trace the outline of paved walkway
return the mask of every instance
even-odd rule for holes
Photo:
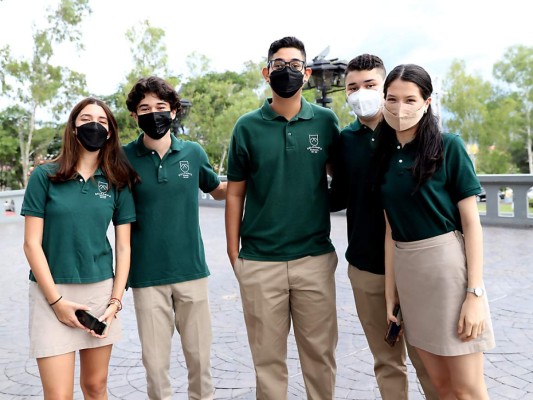
[[[498,347],[486,354],[485,373],[491,399],[533,399],[533,230],[519,230],[484,227],[485,253],[485,282],[488,290]],[[208,263],[212,274],[210,278],[210,298],[213,321],[212,371],[216,390],[214,399],[255,399],[254,391],[255,381],[243,318],[238,285],[226,258],[222,207],[201,207],[201,224]],[[0,225],[0,399],[34,399],[43,398],[35,359],[28,359],[27,322],[28,318],[27,281],[28,268],[22,251],[23,219],[17,216],[11,221]],[[357,319],[350,285],[346,274],[347,266],[343,256],[346,246],[346,224],[344,215],[332,215],[332,238],[340,258],[337,274],[337,294],[339,325],[339,342],[337,352],[338,371],[336,399],[380,399],[373,374],[372,361],[361,327]],[[131,291],[125,295],[123,312],[124,339],[114,348],[110,366],[109,387],[109,398],[129,400],[146,399],[146,388],[133,307]],[[184,359],[179,342],[179,335],[175,335],[172,355],[171,374],[175,391],[174,399],[186,399],[187,380]],[[289,399],[306,399],[294,339],[291,335],[289,345]],[[412,368],[410,367],[410,399],[423,399]],[[83,399],[78,388],[74,398]]]

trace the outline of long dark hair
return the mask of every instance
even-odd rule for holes
[[[102,170],[110,185],[121,189],[127,186],[131,188],[139,179],[137,174],[129,163],[119,142],[117,122],[108,106],[100,100],[92,97],[87,97],[74,106],[70,114],[64,130],[61,151],[58,157],[52,161],[57,163],[57,170],[49,177],[52,182],[64,182],[73,179],[77,176],[76,166],[82,146],[77,140],[75,132],[76,127],[75,123],[76,119],[80,113],[87,105],[94,104],[101,107],[104,111],[108,121],[109,137],[99,152],[98,159],[98,165]]]
[[[443,156],[443,145],[442,136],[437,119],[434,115],[430,104],[418,125],[412,145],[415,146],[416,152],[413,165],[411,169],[416,182],[415,192],[428,180],[442,164]],[[414,64],[405,64],[395,67],[388,75],[384,84],[384,95],[386,99],[388,88],[392,82],[399,79],[403,81],[411,82],[417,85],[424,100],[426,100],[431,96],[433,89],[430,76],[422,67]],[[380,123],[379,129],[380,135],[376,152],[378,167],[378,178],[381,182],[387,169],[396,141],[396,132],[384,119]]]

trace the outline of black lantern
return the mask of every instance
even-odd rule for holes
[[[184,129],[183,122],[189,113],[192,106],[192,102],[190,100],[182,98],[180,101],[180,106],[181,104],[180,110],[177,114],[172,124],[172,131],[175,135],[182,134],[186,134]]]
[[[347,62],[337,58],[328,60],[324,57],[329,53],[329,46],[311,61],[313,62],[307,66],[312,69],[312,75],[303,90],[316,89],[317,94],[316,102],[327,108],[332,99],[326,96],[330,93],[336,92],[344,89],[345,70],[347,66]]]

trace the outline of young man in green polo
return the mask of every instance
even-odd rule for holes
[[[354,295],[357,313],[374,359],[374,370],[381,396],[385,400],[407,400],[408,392],[408,380],[406,362],[406,342],[402,336],[392,348],[385,342],[384,337],[387,327],[385,294],[384,259],[385,221],[378,190],[374,190],[373,177],[376,167],[372,158],[379,135],[376,129],[382,118],[383,88],[386,72],[382,60],[375,55],[363,54],[356,57],[349,62],[345,74],[345,90],[348,103],[357,117],[355,121],[342,130],[335,147],[333,175],[331,186],[331,205],[332,211],[347,209],[348,243],[346,258],[349,264],[348,273]],[[407,345],[409,355],[428,400],[437,400],[438,396],[417,353],[411,346]]]
[[[217,200],[225,199],[226,184],[221,182],[209,164],[206,153],[199,144],[178,139],[171,134],[170,125],[180,108],[178,93],[168,83],[157,77],[141,78],[132,88],[127,99],[127,106],[143,132],[137,139],[124,147],[127,157],[142,180],[132,188],[138,217],[132,229],[132,248],[129,284],[133,289],[136,316],[142,349],[142,358],[147,377],[147,392],[149,399],[172,400],[172,391],[169,373],[172,336],[176,327],[180,334],[189,377],[189,399],[212,399],[213,391],[210,369],[211,321],[209,308],[207,278],[209,271],[207,266],[199,227],[198,190],[209,193]]]
[[[335,351],[337,340],[336,296],[334,275],[337,263],[337,257],[329,237],[330,231],[326,168],[334,141],[339,133],[338,119],[331,110],[308,103],[301,95],[302,87],[311,75],[311,69],[306,67],[306,55],[303,43],[294,37],[286,37],[272,43],[268,53],[268,64],[262,71],[264,79],[271,85],[272,98],[266,100],[262,107],[240,117],[233,130],[228,161],[228,194],[226,202],[226,230],[228,255],[239,283],[247,332],[256,374],[257,399],[284,400],[288,397],[287,339],[292,319],[308,399],[326,400],[334,398],[336,368]]]

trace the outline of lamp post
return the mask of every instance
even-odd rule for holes
[[[183,125],[183,121],[189,113],[192,107],[192,103],[190,100],[182,98],[180,101],[180,106],[181,104],[180,111],[177,113],[176,117],[172,123],[172,132],[177,136],[180,132],[185,135],[185,130]]]
[[[316,89],[316,102],[324,107],[328,108],[328,104],[332,102],[332,99],[326,96],[330,93],[336,92],[344,89],[345,70],[347,66],[347,62],[337,58],[328,60],[325,58],[329,51],[329,45],[328,47],[312,60],[312,61],[308,66],[312,71],[312,75],[303,90]]]

